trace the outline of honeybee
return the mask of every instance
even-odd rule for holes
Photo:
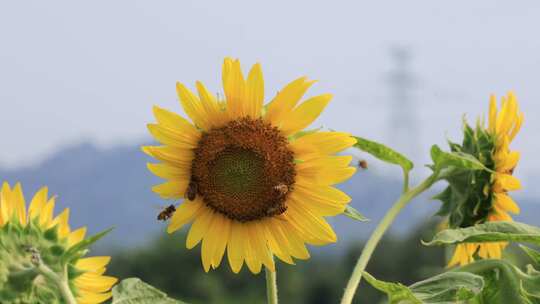
[[[274,189],[279,195],[281,197],[285,196],[288,193],[289,189],[287,185],[283,184],[280,184],[276,186],[275,185]]]
[[[166,207],[158,214],[157,219],[159,221],[165,221],[171,218],[174,213],[176,210],[175,206],[171,204],[167,207]]]
[[[363,169],[364,169],[364,170],[368,168],[368,164],[366,160],[361,160],[358,162],[358,166]]]
[[[268,216],[274,216],[283,214],[287,209],[288,208],[284,205],[280,204],[280,205],[271,207],[265,211]]]
[[[185,198],[186,198],[191,201],[192,201],[195,199],[198,192],[198,187],[196,183],[192,180],[191,180],[188,186],[185,194]]]

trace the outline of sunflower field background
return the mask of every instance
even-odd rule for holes
[[[540,227],[540,162],[539,119],[540,40],[533,34],[540,25],[540,4],[532,0],[515,3],[489,1],[434,3],[418,0],[397,3],[345,1],[340,3],[301,0],[259,3],[204,1],[163,2],[133,1],[78,3],[66,1],[0,2],[0,139],[0,188],[5,181],[12,188],[0,198],[0,229],[21,234],[39,245],[23,249],[22,258],[0,254],[0,286],[11,279],[2,265],[20,266],[25,280],[25,254],[38,266],[43,259],[60,272],[64,261],[79,303],[98,303],[109,297],[114,283],[133,276],[186,303],[266,303],[265,267],[277,269],[280,303],[318,304],[338,303],[368,239],[399,196],[438,172],[438,181],[401,211],[372,254],[352,303],[385,303],[409,297],[407,286],[455,268],[486,277],[482,284],[494,284],[486,269],[501,271],[503,280],[519,276],[523,285],[507,289],[518,291],[522,303],[539,303],[537,265],[540,261],[538,236],[528,236],[530,226],[497,227],[497,222],[511,221]],[[205,201],[205,214],[219,214],[209,220],[222,222],[192,250],[186,249],[191,223],[197,221],[195,206],[165,222],[156,220],[160,211],[186,198],[194,176],[187,173],[194,156],[184,153],[186,142],[190,150],[210,127],[228,128],[246,113],[253,119],[242,125],[264,133],[270,130],[256,127],[259,116],[285,132],[288,144],[313,131],[340,135],[339,148],[296,146],[295,155],[306,159],[286,159],[264,192],[282,186],[291,191],[293,182],[278,180],[288,167],[322,167],[326,174],[306,173],[295,177],[333,180],[318,184],[328,195],[334,187],[351,198],[350,205],[370,221],[358,221],[340,213],[348,202],[343,196],[332,206],[291,210],[312,215],[309,229],[291,228],[282,221],[302,221],[284,209],[291,194],[273,193],[272,206],[245,213]],[[261,242],[271,242],[278,234],[254,238],[258,231],[295,230],[308,250],[273,245],[270,259],[262,254],[248,262],[249,251],[234,250],[232,236],[215,247],[208,245],[221,236],[223,227],[271,216],[273,221],[239,234]],[[294,115],[286,112],[290,98],[305,90],[298,103],[312,102]],[[407,159],[375,150],[368,139],[383,143],[415,163],[412,171]],[[478,276],[470,276],[466,287],[454,296],[468,298],[467,292],[479,292]],[[172,139],[163,133],[179,116],[187,121]],[[43,304],[57,296],[46,283],[37,291]],[[32,207],[32,197],[47,185],[50,198]],[[238,70],[244,71],[246,94],[240,99],[237,88]],[[498,292],[484,296],[502,302],[470,302],[475,303],[510,303]],[[281,93],[284,101],[273,108],[266,104]],[[174,166],[166,153],[183,153]],[[201,202],[204,190],[198,188],[192,206]],[[234,147],[251,145],[252,133]],[[0,298],[16,299],[15,293],[0,291]],[[0,231],[0,245],[13,246]],[[35,255],[42,244],[55,248]],[[199,99],[212,107],[196,110]],[[325,157],[329,161],[321,165],[308,162]],[[510,242],[498,233],[502,230],[517,242]],[[480,228],[492,242],[469,228]],[[421,285],[414,292],[428,298]],[[358,136],[357,148],[350,148],[355,140],[347,134]],[[29,209],[22,209],[22,191]],[[404,188],[402,171],[409,172]],[[259,101],[255,105],[243,106],[252,99]],[[72,246],[86,237],[81,247]],[[232,251],[237,260],[227,260]],[[249,180],[239,179],[244,188]],[[165,185],[153,192],[152,186]]]

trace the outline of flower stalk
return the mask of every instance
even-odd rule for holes
[[[409,178],[407,173],[405,173],[404,186],[404,192],[387,213],[371,235],[364,248],[353,271],[343,295],[341,302],[341,304],[351,304],[354,296],[368,263],[378,244],[385,233],[394,221],[397,216],[401,211],[411,200],[431,187],[438,179],[438,172],[435,172],[416,187],[409,190],[408,185]]]
[[[67,267],[64,267],[62,276],[55,272],[51,269],[43,262],[39,253],[37,249],[33,248],[29,248],[28,251],[32,254],[31,259],[32,264],[35,266],[37,271],[46,278],[52,282],[58,287],[63,298],[67,304],[77,304],[76,300],[69,286],[69,283],[67,271]]]
[[[269,270],[269,269],[265,267],[266,280],[267,298],[267,303],[270,304],[278,304],[278,297],[277,282],[276,271]]]

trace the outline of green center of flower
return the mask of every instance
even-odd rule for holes
[[[288,141],[277,129],[260,119],[243,118],[230,122],[224,126],[204,133],[195,151],[195,158],[192,164],[192,173],[191,182],[196,185],[197,195],[201,195],[205,203],[213,209],[232,219],[244,222],[278,215],[285,212],[287,196],[294,183],[295,171],[293,154],[288,147]]]

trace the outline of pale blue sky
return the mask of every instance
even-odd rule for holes
[[[190,84],[202,79],[213,91],[219,91],[220,67],[223,56],[239,57],[246,69],[257,60],[262,63],[267,83],[267,98],[293,78],[304,74],[319,81],[312,93],[331,92],[336,96],[317,124],[388,142],[394,142],[388,129],[388,111],[384,74],[392,67],[388,50],[391,45],[407,45],[414,53],[413,69],[422,82],[416,92],[418,124],[422,131],[418,136],[419,152],[414,158],[426,161],[430,143],[444,143],[445,134],[452,138],[458,138],[462,115],[465,111],[472,119],[486,110],[489,93],[503,94],[510,89],[515,90],[526,114],[525,126],[514,146],[524,152],[520,173],[526,175],[535,174],[539,168],[540,144],[538,140],[540,105],[540,39],[537,32],[540,27],[540,2],[536,1],[371,1],[220,1],[0,1],[0,132],[2,140],[0,151],[0,166],[14,167],[34,163],[71,142],[90,140],[105,146],[140,141],[146,138],[146,123],[152,121],[151,108],[153,104],[180,111],[175,97],[175,84],[177,80]]]

